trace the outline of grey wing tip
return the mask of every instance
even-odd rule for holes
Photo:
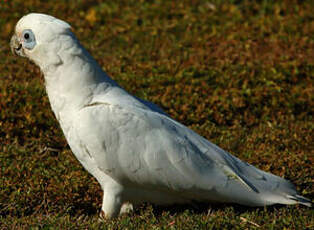
[[[309,199],[302,196],[295,194],[297,195],[292,195],[286,196],[290,199],[295,201],[300,204],[304,205],[308,207],[313,207],[313,202]]]

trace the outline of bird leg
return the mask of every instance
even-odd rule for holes
[[[121,193],[121,189],[122,188],[109,186],[104,189],[103,201],[102,205],[101,214],[100,214],[102,218],[107,218],[109,219],[117,217],[120,213],[121,208],[123,203],[122,202]]]

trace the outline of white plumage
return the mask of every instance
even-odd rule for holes
[[[82,164],[99,182],[104,192],[102,210],[108,218],[113,217],[126,210],[128,203],[137,204],[145,201],[159,204],[186,203],[194,201],[209,202],[229,202],[252,206],[263,206],[277,203],[286,204],[294,204],[299,203],[310,206],[311,201],[297,194],[293,185],[287,180],[260,170],[249,164],[241,161],[197,134],[188,128],[170,118],[159,108],[153,104],[130,95],[105,74],[101,68],[76,39],[68,24],[51,16],[33,13],[25,16],[19,20],[16,26],[15,33],[11,40],[12,52],[27,57],[40,67],[45,77],[46,88],[52,109],[74,154]]]

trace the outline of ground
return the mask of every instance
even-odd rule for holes
[[[110,76],[131,93],[156,103],[174,118],[243,160],[247,161],[260,168],[288,179],[294,183],[301,194],[312,199],[314,194],[313,183],[314,179],[313,162],[314,149],[313,132],[314,91],[313,87],[314,65],[314,1],[224,1],[220,0],[134,1],[121,1],[79,0],[74,1],[2,0],[0,4],[0,156],[0,229],[196,229],[237,229],[252,228],[273,229],[314,229],[314,210],[301,206],[277,206],[257,209],[231,205],[212,205],[176,206],[165,208],[144,204],[133,212],[112,220],[98,221],[101,204],[102,192],[96,181],[82,168],[69,149],[60,128],[51,112],[42,76],[38,68],[25,59],[14,57],[9,50],[9,40],[18,19],[29,12],[41,12],[53,15],[69,22],[77,36]]]

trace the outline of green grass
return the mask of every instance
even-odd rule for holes
[[[13,57],[9,49],[9,38],[18,19],[29,12],[41,12],[51,14],[69,22],[77,36],[112,78],[133,94],[158,104],[175,119],[242,159],[262,169],[291,180],[301,194],[313,199],[314,191],[313,187],[314,175],[313,165],[314,145],[313,139],[314,77],[314,1],[207,1],[203,0],[187,1],[116,1],[78,0],[74,1],[4,0],[0,2],[0,150],[0,229],[212,229],[243,229],[247,228],[278,229],[314,229],[314,210],[301,206],[277,206],[257,209],[230,205],[217,205],[175,206],[166,208],[144,204],[133,213],[103,222],[98,221],[98,215],[101,205],[102,191],[96,181],[85,171],[72,154],[52,113],[44,89],[43,78],[38,68],[25,59]]]

